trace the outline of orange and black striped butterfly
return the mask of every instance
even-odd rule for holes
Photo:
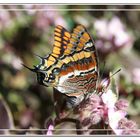
[[[46,86],[51,86],[55,88],[63,94],[67,95],[69,97],[73,97],[75,98],[71,98],[73,103],[76,105],[80,103],[85,97],[85,96],[89,95],[95,91],[98,78],[98,64],[95,46],[94,47],[94,42],[84,26],[83,25],[79,25],[75,28],[74,28],[72,33],[70,33],[63,27],[59,25],[55,27],[54,36],[54,43],[52,53],[51,53],[46,57],[40,57],[41,59],[41,64],[38,65],[33,69],[26,67],[29,69],[37,73],[37,78],[39,83]]]

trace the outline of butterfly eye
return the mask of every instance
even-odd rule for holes
[[[46,75],[44,73],[40,72],[38,72],[37,75],[37,79],[39,84],[43,84],[43,80],[44,80]]]

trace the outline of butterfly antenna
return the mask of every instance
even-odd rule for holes
[[[116,74],[121,71],[121,68],[119,69],[110,76],[108,77],[111,78]]]
[[[23,64],[20,65],[22,65],[26,68],[30,70],[31,71],[36,72],[36,70],[28,67],[29,66],[27,66]]]
[[[119,72],[121,71],[121,68],[116,71],[114,73],[104,80],[102,84],[106,82],[106,81],[110,79]]]
[[[44,58],[35,53],[33,53],[34,55],[40,59],[44,59]]]

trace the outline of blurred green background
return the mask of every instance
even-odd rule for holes
[[[39,61],[34,54],[44,56],[51,52],[53,45],[53,39],[54,29],[56,25],[61,25],[70,31],[78,24],[82,24],[87,28],[89,32],[94,38],[99,58],[100,72],[104,71],[104,74],[118,70],[119,68],[123,69],[116,75],[115,75],[120,98],[124,98],[128,100],[130,104],[128,111],[128,117],[136,122],[140,125],[140,25],[139,27],[140,19],[140,11],[137,10],[140,6],[130,5],[64,5],[0,5],[0,128],[9,128],[14,125],[17,128],[43,128],[48,117],[54,113],[53,106],[53,92],[52,88],[47,88],[37,84],[36,75],[22,66],[22,63],[30,67],[39,64]],[[1,109],[4,108],[11,114],[9,115]],[[103,66],[104,62],[106,62],[105,69]],[[7,105],[2,106],[4,101]]]

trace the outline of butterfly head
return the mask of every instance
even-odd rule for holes
[[[45,63],[47,62],[47,58],[44,58],[40,57],[41,59],[41,63],[39,65],[35,66],[33,67],[35,68],[30,68],[24,65],[24,64],[22,65],[31,71],[35,73],[36,73],[37,77],[37,80],[40,85],[43,85],[48,87],[49,86],[54,86],[56,83],[57,75],[59,71],[59,69],[55,68],[54,67],[53,72],[49,67],[48,69],[46,65],[45,67]]]

